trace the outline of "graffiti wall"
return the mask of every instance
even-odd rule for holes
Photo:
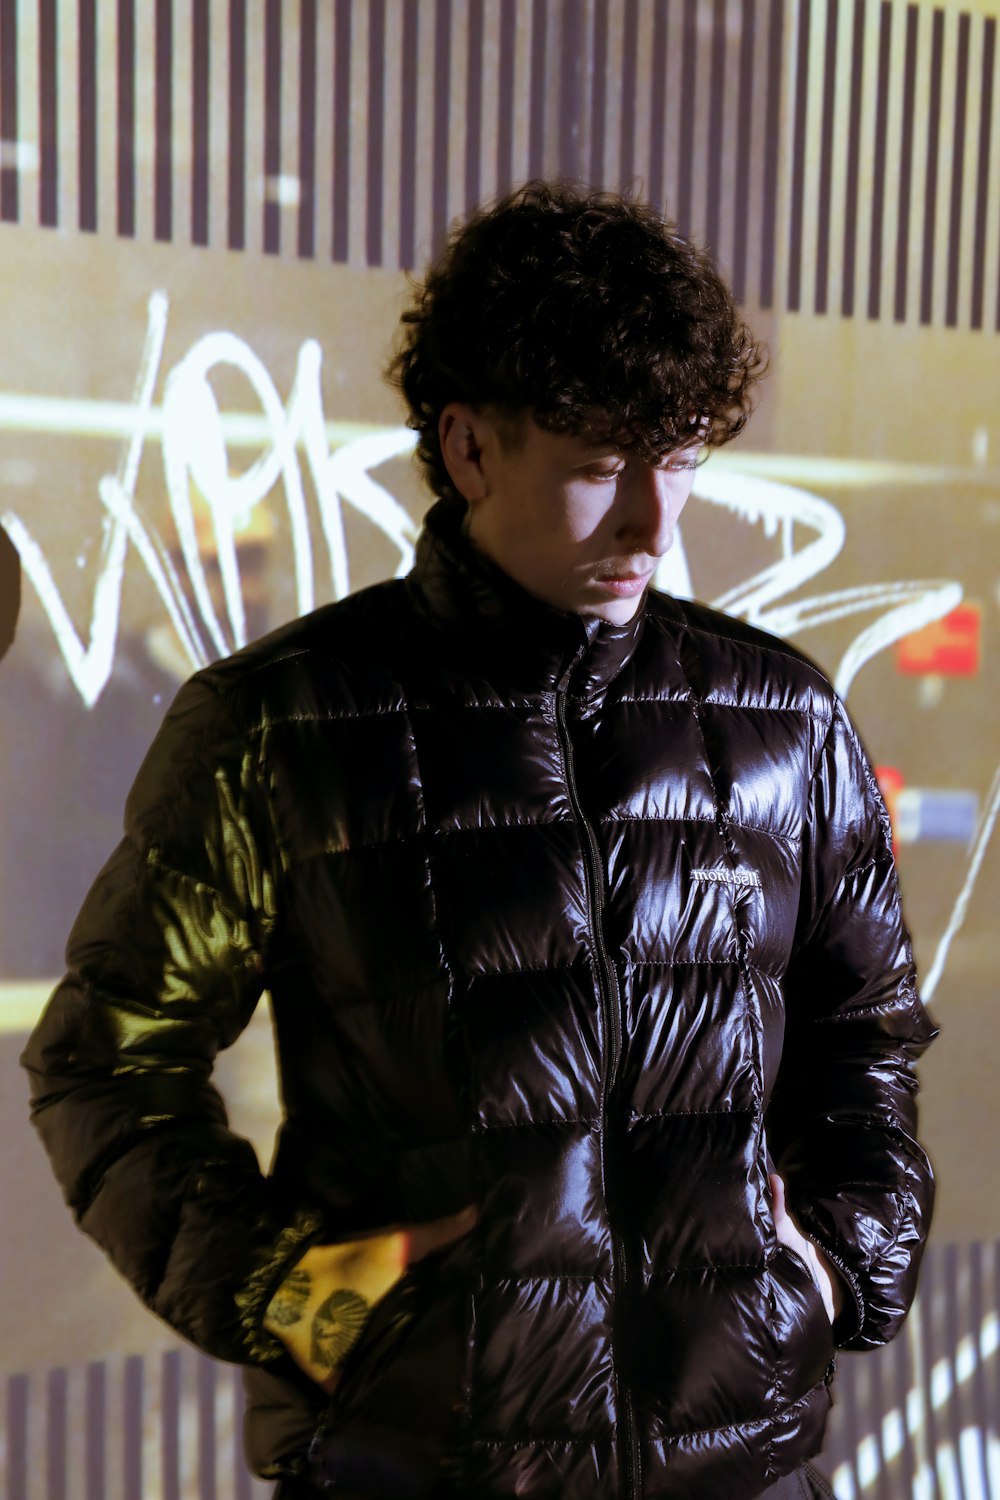
[[[1000,604],[1000,78],[996,7],[866,0],[173,0],[0,0],[0,271],[6,292],[0,354],[0,1092],[5,1144],[2,1177],[0,1483],[11,1500],[247,1496],[257,1490],[237,1458],[240,1396],[231,1371],[200,1359],[149,1318],[71,1223],[29,1127],[17,1055],[61,968],[64,939],[87,886],[118,838],[128,784],[176,688],[193,670],[290,617],[407,568],[427,499],[396,398],[381,379],[412,270],[427,262],[454,216],[529,175],[568,175],[602,186],[632,185],[715,251],[772,358],[757,414],[739,441],[705,463],[658,586],[708,601],[795,641],[830,670],[866,737],[887,797],[923,985],[944,1031],[924,1064],[925,1134],[940,1175],[939,1208],[921,1301],[903,1336],[881,1357],[845,1361],[826,1465],[840,1496],[1000,1496],[1000,1212],[988,1145],[1000,1124],[991,1042],[996,1006],[998,608]],[[278,1109],[265,1008],[218,1068],[233,1119],[267,1160]]]

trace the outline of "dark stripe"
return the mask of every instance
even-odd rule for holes
[[[839,9],[838,0],[827,0],[827,19],[824,52],[824,73],[821,130],[819,193],[817,209],[817,225],[815,313],[827,314],[829,301],[829,276],[834,113],[836,93],[838,16]]]
[[[123,1500],[143,1500],[142,1444],[143,1408],[143,1361],[141,1356],[128,1356],[124,1365],[123,1416]]]
[[[369,265],[380,266],[383,261],[383,214],[382,210],[385,92],[384,60],[385,52],[385,0],[369,0],[368,62],[368,122],[366,188],[366,260]]]
[[[889,1480],[883,1433],[882,1418],[887,1409],[885,1402],[884,1361],[884,1349],[872,1350],[872,1358],[867,1362],[868,1388],[865,1406],[867,1414],[866,1422],[875,1439],[879,1457],[879,1468],[875,1483],[875,1500],[892,1500],[887,1491]]]
[[[18,102],[17,48],[17,0],[0,0],[0,148],[4,154],[0,164],[0,221],[17,221],[19,214],[19,187],[16,154],[18,139],[17,106]]]
[[[748,254],[749,202],[753,121],[753,90],[755,23],[754,0],[742,0],[737,112],[732,273],[733,292],[738,302],[745,301]]]
[[[762,228],[760,301],[762,308],[770,308],[774,303],[779,134],[779,119],[782,64],[783,0],[771,0],[768,39],[767,87],[761,215]]]
[[[545,107],[548,81],[546,65],[547,41],[547,18],[548,0],[533,0],[531,31],[529,113],[528,164],[528,178],[542,177],[544,167]]]
[[[106,1476],[106,1368],[103,1362],[89,1362],[86,1368],[84,1432],[85,1444],[85,1500],[105,1500]]]
[[[161,1452],[162,1494],[163,1500],[181,1500],[180,1449],[180,1410],[181,1356],[179,1350],[169,1350],[162,1355],[160,1400],[161,1420]]]
[[[907,6],[907,18],[905,48],[897,220],[896,274],[894,306],[894,317],[897,322],[905,321],[908,287],[908,265],[912,186],[912,168],[915,130],[914,121],[916,73],[918,38],[918,8],[915,3]]]
[[[915,1383],[915,1373],[913,1367],[911,1338],[906,1330],[895,1339],[890,1347],[893,1373],[893,1405],[900,1413],[905,1424],[909,1394]],[[916,1466],[913,1443],[909,1439],[903,1442],[897,1465],[893,1472],[900,1484],[902,1494],[912,1496],[914,1492],[915,1470]]]
[[[961,1462],[961,1435],[964,1426],[962,1408],[962,1386],[955,1377],[955,1358],[962,1330],[959,1314],[957,1293],[959,1272],[957,1246],[948,1243],[943,1249],[943,1347],[941,1351],[945,1357],[953,1377],[944,1415],[948,1438],[953,1448],[957,1461]]]
[[[67,1476],[67,1399],[68,1377],[66,1369],[61,1367],[49,1371],[47,1381],[46,1404],[46,1500],[65,1500]]]
[[[402,24],[402,51],[399,230],[399,264],[404,269],[412,269],[415,261],[415,220],[418,39],[419,15],[418,0],[404,0]]]
[[[266,0],[264,55],[264,150],[263,154],[264,194],[262,236],[264,254],[276,254],[280,252],[281,230],[281,206],[278,180],[281,173],[282,39],[281,0]]]
[[[27,1451],[29,1384],[28,1375],[16,1374],[8,1377],[6,1411],[6,1468],[7,1500],[27,1500]]]
[[[78,29],[78,224],[81,231],[96,232],[98,222],[97,207],[97,71],[96,0],[79,0]]]
[[[690,235],[692,228],[694,131],[696,100],[697,50],[697,0],[684,0],[682,48],[682,68],[679,141],[677,224],[681,235]]]
[[[497,183],[499,193],[504,193],[511,187],[513,168],[513,132],[515,41],[517,19],[516,14],[516,0],[501,0],[500,37],[500,50],[498,74],[498,116]]]
[[[933,303],[935,244],[935,223],[938,193],[940,125],[942,86],[944,10],[935,7],[932,22],[930,88],[927,127],[927,163],[924,198],[925,205],[922,256],[920,318],[922,325],[931,323]]]
[[[707,193],[705,235],[708,246],[718,255],[720,248],[720,225],[722,182],[722,149],[724,118],[726,58],[726,0],[714,0],[710,73],[708,152],[706,189]]]
[[[58,61],[56,0],[39,0],[38,19],[39,73],[39,223],[47,228],[58,225]]]
[[[300,197],[298,211],[297,252],[300,258],[312,258],[315,253],[316,195],[316,139],[317,71],[316,57],[317,25],[316,0],[300,0],[299,111],[299,147],[298,170]]]
[[[951,185],[949,223],[949,235],[946,298],[946,326],[956,327],[958,319],[959,280],[961,245],[961,224],[969,63],[970,17],[968,13],[961,13],[958,20],[958,45],[957,49]]]
[[[198,1440],[198,1500],[216,1500],[217,1487],[216,1478],[216,1366],[212,1360],[202,1356],[197,1361]]]
[[[135,23],[134,0],[117,0],[117,231],[119,235],[131,237],[135,235],[135,149],[134,142],[135,120]]]
[[[351,113],[351,58],[352,0],[336,0],[334,80],[332,227],[332,260],[346,263],[349,253],[350,145]]]
[[[433,142],[432,167],[432,252],[436,255],[443,244],[447,229],[448,214],[449,121],[452,7],[451,0],[436,0],[435,15]]]
[[[982,1496],[990,1496],[990,1485],[986,1459],[987,1436],[993,1424],[994,1415],[989,1403],[984,1363],[981,1357],[981,1336],[985,1315],[983,1261],[984,1244],[980,1241],[973,1241],[968,1248],[969,1264],[969,1319],[974,1348],[974,1362],[971,1381],[971,1421],[977,1430],[979,1463],[979,1479]]]
[[[625,0],[622,69],[620,96],[621,104],[620,127],[619,175],[620,184],[625,190],[631,186],[635,167],[635,137],[638,63],[638,9],[637,0]]]
[[[920,1302],[922,1313],[920,1321],[921,1364],[924,1375],[925,1452],[936,1456],[941,1438],[940,1425],[938,1415],[929,1397],[930,1373],[942,1352],[939,1326],[942,1320],[937,1289],[938,1254],[929,1252],[924,1258],[921,1276]]]
[[[246,0],[229,0],[228,196],[227,207],[227,242],[230,249],[243,249],[245,245],[246,170],[245,155],[246,131]]]
[[[890,54],[891,50],[891,0],[883,0],[880,13],[875,128],[868,299],[867,312],[869,319],[878,319],[881,307],[881,265],[884,227],[884,214]]]
[[[664,203],[665,159],[666,88],[665,82],[667,62],[668,0],[654,0],[652,52],[649,188],[649,201],[669,217],[670,207]]]
[[[172,236],[172,138],[173,132],[172,109],[173,29],[172,0],[156,0],[155,9],[154,162],[154,236],[159,241],[169,241]]]
[[[799,0],[797,45],[795,75],[788,253],[789,258],[787,304],[789,311],[799,311],[801,306],[802,252],[804,217],[806,130],[808,102],[808,68],[810,29],[810,0]]]
[[[209,0],[193,0],[192,13],[192,190],[191,211],[193,244],[205,246],[209,243],[210,185],[210,35]]]
[[[844,317],[854,316],[857,260],[857,213],[859,193],[862,86],[864,55],[865,0],[855,0],[853,25],[844,214],[843,259],[841,312]]]
[[[608,0],[594,0],[594,10],[590,134],[590,180],[593,187],[598,188],[603,187],[605,178],[604,153],[606,125],[607,84]]]
[[[484,33],[483,0],[469,0],[466,70],[466,125],[464,188],[465,192],[465,211],[468,216],[480,198],[480,158],[482,142],[482,115],[483,47]]]
[[[971,305],[971,328],[982,329],[984,314],[986,241],[990,191],[990,157],[996,36],[996,20],[991,17],[984,20],[979,138],[978,147],[976,212],[975,216]]]
[[[234,1445],[233,1452],[233,1476],[234,1500],[252,1500],[251,1482],[244,1455],[242,1435],[245,1406],[245,1395],[241,1370],[237,1368],[230,1371],[230,1376],[233,1382],[234,1413],[233,1434]]]
[[[563,0],[561,37],[562,45],[559,90],[559,172],[562,177],[575,179],[580,177],[582,164],[581,133],[584,109],[583,82],[585,63],[584,40],[585,9],[583,0]]]
[[[842,1461],[848,1465],[853,1480],[856,1493],[863,1493],[858,1479],[857,1466],[857,1456],[860,1443],[865,1434],[860,1430],[857,1396],[857,1367],[851,1371],[852,1378],[845,1379],[837,1385],[839,1413],[839,1426],[843,1448]]]

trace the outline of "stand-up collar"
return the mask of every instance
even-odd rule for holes
[[[432,506],[416,544],[415,565],[406,582],[416,608],[436,626],[462,632],[485,672],[499,670],[509,679],[537,689],[564,687],[575,696],[586,697],[600,691],[625,665],[637,645],[645,619],[645,595],[633,619],[624,626],[554,608],[527,592],[470,541],[463,531],[464,503],[445,497]]]

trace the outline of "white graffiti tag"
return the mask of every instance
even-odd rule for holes
[[[402,505],[369,471],[414,447],[414,434],[405,426],[366,433],[331,449],[321,392],[321,349],[313,339],[302,344],[288,404],[283,403],[266,368],[245,342],[224,331],[203,336],[166,377],[162,409],[152,407],[167,326],[168,304],[164,293],[151,296],[129,436],[117,471],[99,481],[99,497],[107,515],[87,643],[82,640],[65,605],[44,552],[21,517],[10,510],[0,516],[45,611],[67,670],[85,706],[95,705],[111,676],[118,636],[125,565],[130,543],[149,576],[193,669],[246,643],[246,623],[235,535],[256,508],[280,488],[289,517],[298,613],[314,608],[316,562],[300,462],[303,455],[314,487],[322,535],[327,548],[331,594],[338,599],[350,592],[350,572],[341,505],[345,501],[367,516],[399,553],[397,577],[410,568],[417,529]],[[166,493],[197,612],[193,612],[167,546],[134,504],[144,444],[151,435],[161,438]],[[237,370],[250,382],[261,411],[242,422],[263,449],[249,468],[234,476],[229,469],[229,445],[241,419],[221,412],[209,376],[225,366]],[[209,587],[194,521],[193,494],[199,495],[210,515],[221,580],[225,619],[221,621]]]

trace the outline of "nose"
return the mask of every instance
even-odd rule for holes
[[[630,477],[627,508],[623,515],[620,533],[631,545],[653,557],[660,557],[668,551],[672,543],[675,526],[692,484],[692,475],[689,470],[658,467],[647,464],[636,464]]]

